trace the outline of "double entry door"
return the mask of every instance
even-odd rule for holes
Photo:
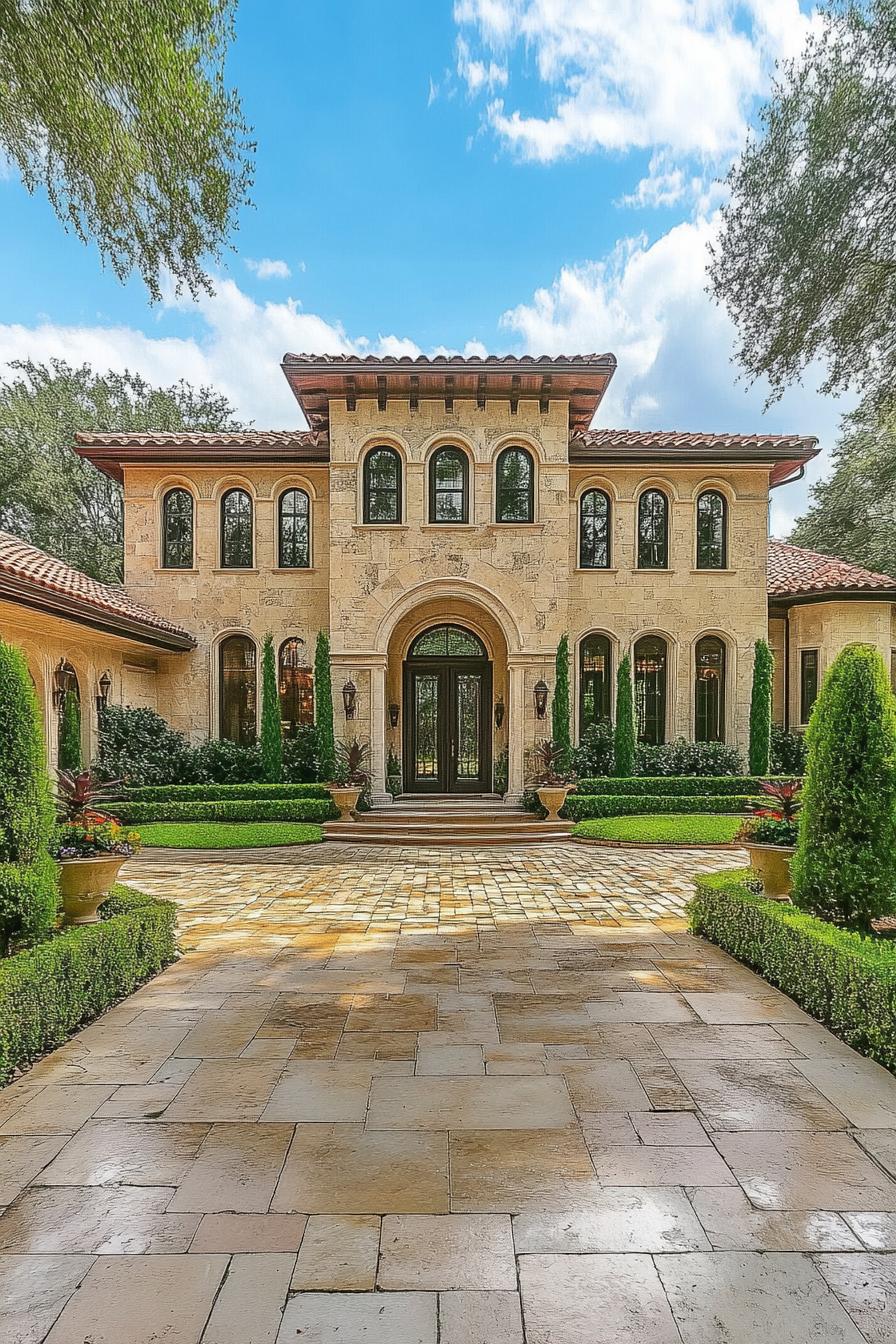
[[[489,792],[491,787],[490,717],[491,713],[491,665],[487,660],[433,660],[406,662],[404,673],[404,790],[411,793],[444,793]]]

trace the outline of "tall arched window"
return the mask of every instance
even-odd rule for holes
[[[284,641],[279,649],[278,687],[282,728],[285,736],[294,738],[300,726],[313,724],[314,719],[313,676],[311,669],[307,664],[307,653],[304,641],[300,638],[294,637]]]
[[[256,649],[253,640],[244,635],[234,635],[224,639],[219,648],[219,737],[245,746],[254,742],[256,735]]]
[[[244,489],[234,488],[224,494],[221,501],[221,568],[251,568],[253,561],[253,509],[251,496]]]
[[[278,510],[278,567],[283,568],[306,568],[310,566],[310,501],[307,493],[300,489],[290,489],[280,495]]]
[[[666,641],[657,636],[646,636],[637,641],[634,650],[634,693],[638,738],[642,743],[656,745],[665,742],[668,655]]]
[[[401,478],[401,459],[396,450],[386,445],[372,448],[364,458],[363,477],[363,519],[365,523],[386,524],[397,524],[401,522],[402,489]]]
[[[611,685],[612,669],[610,641],[606,635],[592,634],[583,639],[580,646],[580,675],[579,679],[580,731],[584,732],[589,726],[602,720],[608,720],[611,715]]]
[[[637,563],[639,569],[663,569],[668,567],[668,501],[666,495],[658,489],[648,489],[641,494],[638,504],[638,532]]]
[[[696,568],[701,569],[725,569],[727,565],[727,501],[719,491],[709,490],[700,494],[697,501]]]
[[[535,469],[531,454],[522,447],[508,447],[499,454],[496,466],[496,521],[500,523],[530,523],[534,521],[534,491]]]
[[[168,491],[164,496],[162,510],[162,566],[166,568],[185,569],[191,568],[193,564],[193,497],[187,489],[178,487]]]
[[[581,568],[608,568],[610,564],[610,525],[611,511],[610,500],[606,493],[598,489],[590,489],[583,494],[580,501],[580,530],[579,563]]]
[[[695,653],[695,737],[698,742],[723,742],[725,737],[725,694],[726,650],[722,640],[713,636],[706,636],[697,641]]]
[[[429,522],[434,523],[467,523],[469,518],[468,490],[468,459],[466,453],[456,447],[445,447],[437,450],[430,459],[429,470]]]

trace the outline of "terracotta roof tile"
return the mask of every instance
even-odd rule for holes
[[[615,366],[615,356],[608,353],[601,354],[593,353],[562,356],[505,355],[471,356],[458,354],[439,356],[381,356],[373,355],[361,356],[343,353],[338,354],[288,353],[283,356],[283,364],[325,368],[359,364],[375,366],[440,368],[445,365],[499,367],[503,365],[523,365],[536,367],[540,365],[604,365],[610,360]]]
[[[841,591],[858,592],[881,590],[896,590],[896,578],[869,571],[852,563],[771,538],[768,547],[768,592],[770,597],[785,597],[816,593]]]
[[[770,449],[776,451],[802,450],[814,448],[817,442],[814,437],[800,435],[744,434],[655,430],[611,429],[603,428],[576,434],[571,439],[571,445],[594,450],[619,448],[628,449],[680,449],[697,448],[721,451],[727,449]]]
[[[325,445],[329,442],[326,433],[298,430],[262,431],[247,431],[221,432],[163,431],[142,433],[136,432],[78,432],[75,436],[77,444],[85,446],[137,447],[258,448],[287,448],[297,450]]]
[[[76,620],[93,611],[99,616],[108,618],[111,626],[118,619],[130,628],[170,637],[179,645],[196,643],[191,634],[130,597],[120,588],[100,582],[10,533],[0,530],[0,580],[5,577],[34,592],[69,600],[72,604],[70,618]],[[68,615],[64,609],[59,614]]]

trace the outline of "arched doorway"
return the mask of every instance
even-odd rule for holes
[[[409,647],[403,670],[404,788],[407,793],[475,793],[491,791],[492,665],[480,636],[460,624],[444,623],[431,626],[416,637]]]

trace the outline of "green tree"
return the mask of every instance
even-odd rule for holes
[[[634,775],[637,742],[635,726],[631,661],[627,655],[621,662],[617,672],[616,709],[614,733],[614,750],[615,774],[620,777],[628,777]]]
[[[561,754],[562,768],[567,769],[571,766],[572,746],[570,726],[569,646],[568,636],[564,633],[559,642],[555,659],[555,684],[551,707],[552,725],[552,737]]]
[[[59,729],[58,752],[58,763],[60,769],[71,771],[80,771],[83,762],[81,734],[81,711],[78,696],[72,689],[65,693]]]
[[[864,645],[851,645],[842,650],[830,667],[813,710],[807,732],[808,758],[797,851],[792,862],[795,904],[822,917],[869,932],[873,919],[896,913],[896,705],[880,652]]]
[[[52,834],[54,817],[46,765],[45,746],[38,703],[23,654],[0,639],[0,951],[7,954],[15,945],[38,940],[51,932],[58,905],[56,866],[46,850]]]
[[[272,635],[268,633],[264,636],[262,656],[262,693],[260,747],[265,781],[269,783],[281,783],[283,771],[283,752],[282,729],[275,653]]]
[[[31,0],[0,0],[0,147],[31,194],[42,188],[63,226],[85,242],[92,238],[120,281],[136,270],[157,300],[164,272],[193,294],[211,287],[203,265],[208,256],[218,257],[251,186],[253,150],[236,93],[225,85],[224,63],[233,32],[234,0]]]
[[[315,720],[318,737],[319,778],[324,781],[332,780],[336,769],[336,758],[329,641],[328,637],[322,630],[317,637],[314,668]]]
[[[121,581],[123,553],[121,487],[72,450],[76,431],[227,430],[242,428],[227,400],[206,386],[195,390],[183,381],[166,388],[156,388],[132,372],[98,374],[86,364],[76,368],[56,359],[47,364],[19,361],[10,364],[11,373],[0,384],[0,525],[104,582]]]
[[[760,114],[760,134],[750,141],[728,177],[730,194],[710,268],[711,286],[734,320],[738,334],[738,356],[751,380],[767,376],[774,400],[818,359],[827,368],[823,391],[837,391],[849,386],[877,395],[896,383],[896,229],[896,99],[893,94],[896,35],[893,0],[830,0],[799,58],[780,69],[770,100]]]
[[[768,644],[764,639],[758,639],[754,647],[754,661],[749,726],[749,773],[754,776],[766,775],[769,769],[771,738],[771,719],[774,659]]]

